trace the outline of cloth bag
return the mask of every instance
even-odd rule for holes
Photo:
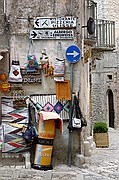
[[[14,61],[13,59],[10,69],[9,78],[9,82],[17,83],[21,83],[22,82],[22,78],[20,70],[20,65],[19,61]]]
[[[32,50],[34,48],[33,45],[33,41],[31,41],[29,45],[28,53],[27,58],[26,66],[26,70],[28,73],[32,73],[36,72],[39,68],[39,66],[38,62],[34,53],[32,55],[30,52],[32,47]]]
[[[28,125],[28,127],[23,127],[22,132],[22,138],[25,139],[25,140],[27,143],[32,141],[33,139],[37,138],[38,134],[36,129],[35,126],[31,125]]]
[[[28,55],[27,58],[27,72],[36,72],[39,68],[38,62],[35,55]]]
[[[32,123],[31,108],[30,110],[31,106],[30,108],[30,102],[28,105],[28,126],[26,127],[23,126],[22,133],[22,137],[26,142],[27,143],[32,142],[30,141],[34,141],[33,140],[38,138],[38,133],[36,128]]]
[[[76,95],[74,95],[73,103],[71,111],[71,115],[70,113],[71,117],[68,125],[68,129],[71,130],[77,129],[78,130],[82,130],[83,125],[84,126],[87,126],[87,123],[81,112],[81,110],[79,104],[78,97],[77,99]]]
[[[57,81],[64,81],[65,67],[65,60],[63,55],[62,46],[61,42],[58,42],[57,51],[57,57],[54,63],[54,80]]]
[[[60,59],[56,58],[54,65],[54,76],[64,76],[65,66],[65,60],[64,59]]]

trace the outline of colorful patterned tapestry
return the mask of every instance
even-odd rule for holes
[[[27,108],[15,109],[13,107],[13,102],[11,97],[3,97],[1,98],[2,110],[2,117],[3,135],[3,145],[2,152],[8,153],[9,152],[24,152],[28,150],[29,148],[25,142],[21,135],[22,135],[21,131],[24,124],[27,124],[27,117],[28,115],[27,110],[28,110]]]
[[[62,120],[65,120],[69,119],[69,113],[70,105],[68,100],[57,100],[56,98],[56,94],[42,94],[38,95],[32,95],[31,98],[35,103],[37,103],[38,106],[41,111],[51,112],[55,112],[60,115],[60,116]]]
[[[15,109],[15,107],[13,105],[13,98],[11,97],[7,97],[7,96],[1,98],[2,108],[2,118],[3,136],[3,147],[2,152],[8,153],[9,152],[17,152],[19,153],[28,151],[29,149],[28,145],[25,142],[21,135],[23,134],[21,132],[23,125],[28,123],[28,109],[24,107],[25,108]],[[63,120],[65,119],[69,119],[69,108],[70,110],[69,101],[64,100],[60,101],[59,102],[56,98],[56,95],[52,95],[51,94],[47,95],[35,95],[31,96],[31,99],[36,103],[40,110],[48,112],[54,112],[58,113]]]

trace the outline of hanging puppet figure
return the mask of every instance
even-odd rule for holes
[[[52,64],[52,62],[50,62],[45,49],[43,49],[42,52],[42,56],[40,58],[41,68],[42,66],[43,72],[44,72],[46,77],[51,76],[49,77],[53,77],[54,73],[54,68]]]
[[[40,58],[40,60],[41,66],[45,74],[47,74],[49,66],[49,59],[46,53],[46,51],[47,50],[43,49],[41,54],[42,54]]]
[[[48,71],[46,75],[46,77],[49,76],[53,78],[54,72],[54,68],[52,64],[52,61],[50,65],[49,63]]]

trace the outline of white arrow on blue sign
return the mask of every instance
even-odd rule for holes
[[[80,50],[77,46],[73,45],[72,45],[68,47],[66,51],[66,56],[67,60],[71,63],[75,63],[79,61],[80,57]]]

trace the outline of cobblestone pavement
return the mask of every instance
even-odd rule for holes
[[[111,128],[109,128],[109,148],[96,148],[93,150],[89,165],[89,166],[87,170],[92,172],[95,173],[99,174],[99,175],[107,178],[112,180],[114,179],[119,180],[119,129],[115,130]],[[87,179],[90,180],[90,179],[91,178]]]
[[[78,168],[73,166],[69,167],[66,165],[62,165],[54,167],[54,169],[49,171],[43,171],[31,169],[27,169],[22,166],[11,167],[5,166],[1,166],[0,169],[0,180],[70,180],[119,180],[119,140],[118,142],[119,136],[119,129],[117,130],[116,130],[109,128],[109,148],[95,148],[93,149],[91,158],[89,158],[89,162],[85,168]]]

